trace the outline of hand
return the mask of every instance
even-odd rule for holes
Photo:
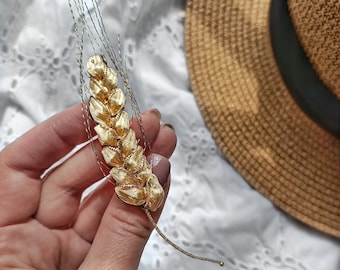
[[[82,192],[90,185],[102,178],[91,144],[86,145],[60,165],[43,174],[53,164],[68,153],[77,145],[87,141],[88,137],[83,124],[81,106],[77,105],[53,117],[37,126],[8,146],[0,152],[0,269],[121,269],[137,269],[142,251],[153,228],[145,214],[140,208],[122,203],[114,193],[114,185],[106,181],[100,185],[81,202]],[[150,156],[154,164],[154,173],[158,175],[160,182],[166,184],[166,195],[168,190],[170,165],[168,159],[175,148],[176,136],[168,126],[160,126],[160,115],[154,109],[143,114],[142,118],[146,138],[151,143],[153,152],[159,154]],[[162,209],[158,209],[153,215],[156,221],[159,217]],[[97,141],[94,145],[99,154],[101,147]],[[136,122],[131,125],[137,127]]]

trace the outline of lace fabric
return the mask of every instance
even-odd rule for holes
[[[117,32],[121,35],[122,49],[125,55],[131,84],[141,109],[159,108],[162,114],[162,121],[174,125],[179,143],[172,158],[172,180],[170,192],[158,227],[172,240],[192,253],[225,260],[225,269],[259,270],[264,269],[310,270],[327,269],[340,269],[340,252],[339,241],[316,231],[296,221],[279,210],[255,190],[251,188],[223,157],[204,124],[191,91],[186,67],[183,36],[184,32],[185,2],[177,0],[114,0],[104,1],[100,5],[106,27],[112,41],[116,40]],[[0,27],[0,142],[1,148],[44,119],[80,101],[78,90],[79,84],[78,69],[75,59],[74,39],[72,34],[73,24],[67,1],[32,0],[28,1],[0,1],[1,22]],[[165,243],[157,234],[153,233],[144,251],[139,269],[223,269],[218,266],[186,257]]]
[[[0,101],[1,130],[0,143],[1,149],[18,136],[42,120],[80,100],[76,91],[78,83],[74,54],[72,28],[72,23],[67,6],[61,1],[57,2],[39,1],[1,1],[0,6],[1,19],[0,34],[0,68],[1,72]]]

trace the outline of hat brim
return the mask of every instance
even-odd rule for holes
[[[199,1],[189,0],[187,4],[185,34],[186,53],[190,79],[193,91],[202,115],[216,142],[227,158],[249,183],[281,209],[303,222],[319,230],[340,238],[340,179],[340,141],[322,129],[302,112],[291,96],[282,79],[271,48],[269,21],[270,1],[235,1],[213,0]]]

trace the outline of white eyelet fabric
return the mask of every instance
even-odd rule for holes
[[[158,108],[162,115],[162,122],[172,124],[178,137],[178,145],[171,160],[172,164],[171,173],[172,179],[170,192],[158,226],[172,240],[185,249],[195,254],[223,260],[227,270],[338,270],[340,266],[340,249],[339,240],[328,236],[304,225],[285,214],[255,190],[251,188],[224,158],[215,144],[203,121],[190,88],[184,50],[185,1],[175,0],[113,0],[100,2],[100,6],[108,34],[114,43],[119,32],[123,52],[126,58],[130,81],[141,110]],[[0,149],[46,118],[80,101],[79,90],[79,72],[75,57],[75,42],[72,32],[73,21],[66,0],[50,1],[46,0],[0,1]],[[190,269],[224,269],[217,265],[192,259],[183,255],[164,242],[157,234],[153,233],[144,251],[139,270],[174,269],[179,270]]]

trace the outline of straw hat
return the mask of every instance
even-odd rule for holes
[[[227,158],[252,186],[283,210],[303,222],[317,229],[340,238],[340,62],[340,0],[299,0],[294,1],[278,0],[272,2],[268,0],[251,1],[247,0],[188,0],[186,18],[186,52],[190,78],[194,94],[205,121],[215,140]]]

